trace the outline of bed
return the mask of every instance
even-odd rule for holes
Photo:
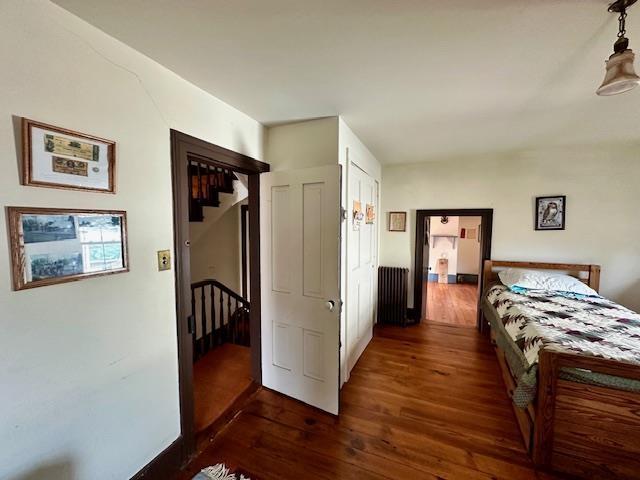
[[[595,291],[599,290],[600,268],[596,265],[586,265],[498,261],[486,260],[484,267],[484,291],[481,302],[483,320],[491,325],[491,336],[502,374],[527,449],[538,468],[568,474],[582,478],[613,479],[640,479],[640,351],[637,347],[640,342],[640,316],[602,297],[563,296],[557,299],[555,294],[521,292],[513,293],[500,284],[497,274],[501,269],[512,268],[562,272],[580,279]],[[516,341],[514,331],[539,320],[542,326],[532,334]],[[560,333],[545,329],[554,325],[554,315]],[[603,342],[599,337],[603,330],[610,336]],[[606,327],[596,324],[600,314]],[[557,337],[569,334],[575,341]],[[514,319],[524,323],[513,326]]]

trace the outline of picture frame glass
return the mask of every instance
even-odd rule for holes
[[[25,183],[28,185],[45,186],[113,192],[113,144],[96,138],[79,134],[75,135],[63,129],[58,129],[26,120],[26,139],[27,145],[25,162],[29,162],[24,167],[28,173]]]
[[[401,232],[406,230],[406,212],[389,212],[389,231],[399,231]]]
[[[561,230],[565,228],[565,215],[566,197],[562,196],[554,196],[550,197],[536,197],[536,230]]]
[[[13,247],[18,265],[14,265],[17,287],[22,288],[44,283],[49,284],[74,278],[127,270],[125,219],[124,212],[84,212],[80,213],[66,212],[14,212],[12,223],[18,230]]]

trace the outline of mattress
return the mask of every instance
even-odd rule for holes
[[[640,364],[640,315],[602,297],[582,297],[543,291],[513,292],[503,285],[492,285],[487,290],[482,303],[483,313],[491,325],[497,345],[502,349],[516,384],[512,402],[523,409],[535,399],[537,391],[537,372],[538,354],[541,348],[589,355]],[[640,381],[607,375],[576,368],[563,368],[560,373],[560,378],[578,382],[633,391],[640,391]]]

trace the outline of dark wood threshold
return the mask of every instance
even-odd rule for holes
[[[130,480],[138,480],[142,479],[149,480],[166,480],[179,472],[181,463],[183,444],[183,437],[180,436],[170,445],[157,456],[134,475]]]
[[[244,391],[240,393],[230,406],[211,424],[202,430],[196,433],[196,450],[195,455],[197,455],[208,446],[208,445],[233,419],[258,392],[262,387],[255,382],[251,382]]]

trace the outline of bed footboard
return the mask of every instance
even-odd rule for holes
[[[560,370],[564,368],[577,368],[628,379],[640,380],[640,367],[627,363],[571,353],[561,353],[542,349],[539,358],[538,396],[534,432],[533,459],[536,466],[585,478],[610,479],[640,479],[640,392],[633,392],[610,387],[596,386],[559,378]]]

